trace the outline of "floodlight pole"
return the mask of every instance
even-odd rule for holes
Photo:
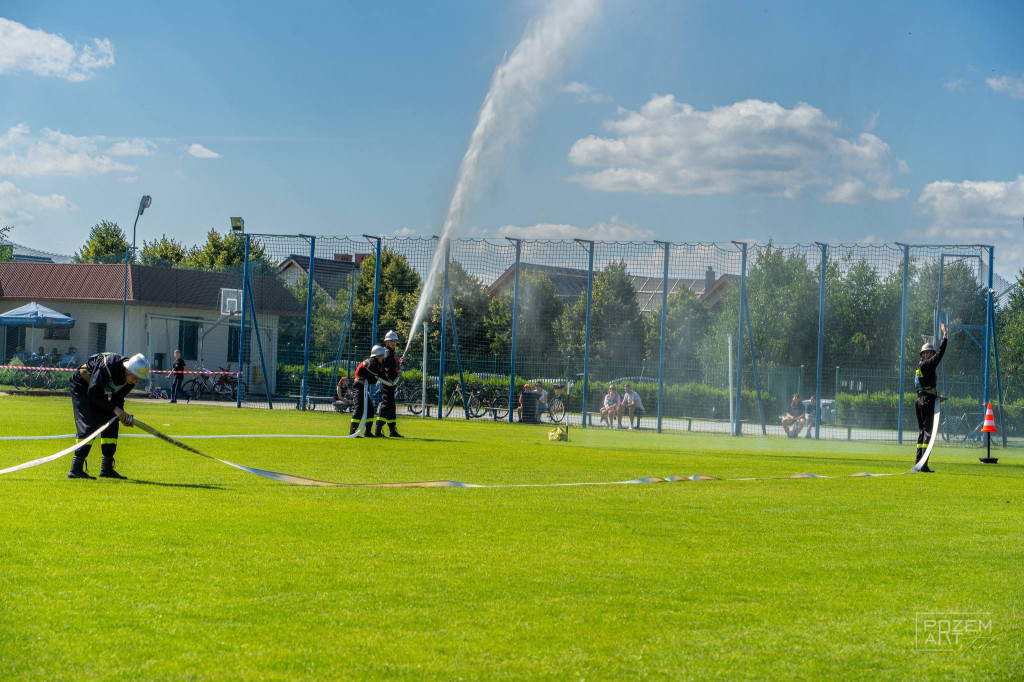
[[[514,413],[510,406],[514,395],[516,374],[516,355],[517,333],[518,302],[520,275],[521,251],[521,239],[506,238],[515,246],[515,262],[513,296],[512,305],[510,363],[509,394],[510,407],[507,418],[511,424],[514,420]]]
[[[741,275],[739,301],[736,367],[735,395],[731,399],[735,401],[733,413],[732,435],[737,436],[742,435],[741,426],[742,421],[741,410],[742,365],[743,359],[743,335],[746,288],[747,260],[748,255],[747,251],[748,247],[747,243],[739,242],[733,242],[741,251]]]
[[[586,302],[584,351],[583,368],[583,386],[581,400],[581,428],[587,428],[587,395],[589,388],[589,366],[592,296],[594,249],[594,241],[574,239],[587,250],[588,260]],[[511,409],[511,397],[510,395],[510,411]]]
[[[309,236],[310,244],[306,309],[304,354],[303,355],[303,369],[300,410],[306,410],[306,403],[309,393],[308,369],[311,340],[311,328],[314,276],[315,236]]]
[[[820,431],[822,376],[824,321],[825,290],[828,246],[824,243],[817,243],[821,250],[820,276],[819,287],[819,305],[817,351],[816,388],[814,411],[815,440],[820,438]]]
[[[125,351],[126,308],[128,276],[129,260],[130,254],[134,252],[136,240],[136,230],[139,217],[144,213],[145,209],[151,206],[152,201],[150,195],[144,195],[141,199],[133,227],[132,243],[130,247],[126,247],[123,292],[121,354],[124,355]]]
[[[657,411],[657,432],[662,433],[663,409],[663,393],[664,385],[666,330],[668,291],[669,258],[670,246],[669,242],[656,241],[655,244],[660,244],[664,250],[662,289],[662,299],[660,321],[659,352],[658,406]]]
[[[376,344],[377,340],[379,313],[379,295],[381,268],[382,242],[382,238],[363,234],[363,236],[370,241],[375,243],[375,270],[373,300],[371,341],[371,345]],[[415,330],[410,330],[411,335]]]
[[[243,386],[245,379],[244,369],[245,357],[244,351],[246,340],[247,312],[247,299],[251,294],[248,285],[248,279],[250,264],[250,235],[246,234],[244,238],[244,253],[241,313],[238,356],[238,366],[239,372],[236,395],[236,407],[240,408],[242,404]]]
[[[906,358],[907,312],[907,304],[909,269],[909,258],[910,246],[906,244],[896,244],[903,248],[902,290],[901,307],[901,318],[899,362],[898,409],[897,443],[902,445],[903,437],[903,422]]]

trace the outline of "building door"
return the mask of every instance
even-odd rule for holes
[[[94,354],[106,352],[107,336],[107,323],[89,323],[88,340],[88,347],[90,354]]]

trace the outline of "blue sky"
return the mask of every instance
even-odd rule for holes
[[[991,243],[997,246],[997,270],[1007,275],[1024,265],[1024,40],[1024,2],[670,2],[605,0],[552,77],[539,84],[538,105],[513,146],[491,155],[461,227],[462,235],[580,236],[688,241],[908,241],[914,243]],[[139,241],[167,234],[190,244],[242,214],[250,231],[327,234],[435,234],[444,220],[457,170],[495,67],[516,47],[528,22],[546,11],[545,2],[261,2],[95,3],[6,0],[0,8],[0,224],[13,224],[13,241],[66,254],[80,247],[91,224],[109,218],[130,229],[139,195],[153,195],[153,206],[139,222]]]

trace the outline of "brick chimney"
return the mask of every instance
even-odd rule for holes
[[[353,262],[353,256],[350,254],[340,254],[336,253],[334,256],[334,261],[339,262]]]
[[[363,253],[361,254],[355,254],[355,258],[354,262],[356,267],[360,267],[363,261],[372,255],[368,253]]]
[[[704,293],[708,292],[716,281],[716,274],[712,267],[709,265],[706,271],[705,276]]]

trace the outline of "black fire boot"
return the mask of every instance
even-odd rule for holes
[[[126,479],[126,477],[118,473],[114,468],[114,455],[111,447],[111,452],[104,451],[102,456],[101,469],[99,477],[103,478],[120,479]],[[108,446],[103,446],[103,449],[106,450]]]
[[[383,433],[383,429],[384,421],[377,421],[375,426],[374,433],[374,437],[382,438],[385,437]],[[369,434],[369,428],[368,431]]]
[[[349,434],[350,436],[356,433],[358,429],[359,425],[358,422],[352,422],[350,425],[350,429]]]
[[[394,438],[405,438],[398,432],[396,424],[389,424],[389,437]]]
[[[88,455],[88,449],[83,452],[77,452],[73,454],[72,464],[71,469],[67,475],[68,479],[84,479],[95,480],[95,478],[87,473],[85,469],[86,460]]]

